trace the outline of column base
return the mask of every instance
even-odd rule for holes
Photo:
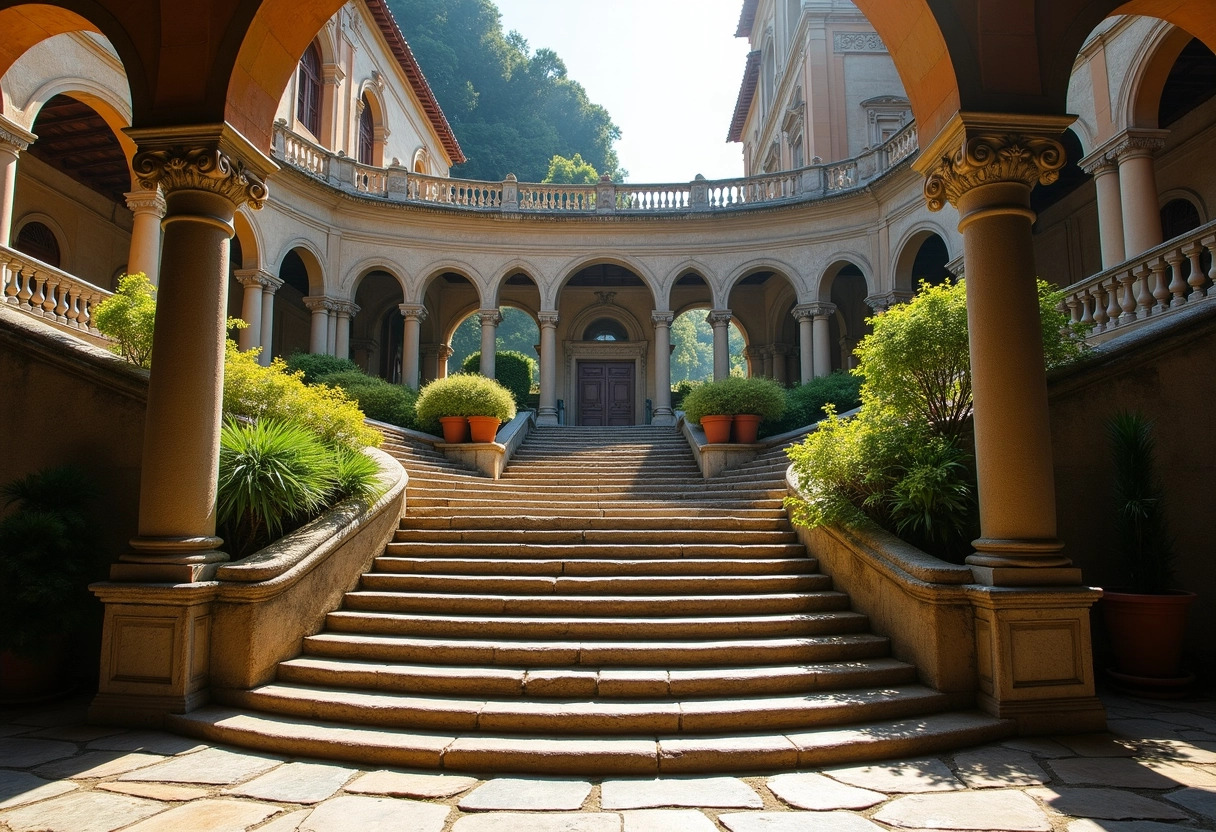
[[[1078,586],[1082,584],[1082,574],[1080,569],[1075,567],[1003,567],[981,566],[970,564],[973,579],[976,583],[993,587],[1038,587],[1059,586],[1063,587]]]
[[[1002,703],[985,694],[977,696],[977,703],[982,710],[998,718],[1012,720],[1016,723],[1019,735],[1026,736],[1102,732],[1107,730],[1106,715],[1103,704],[1096,696],[1077,699],[1051,700],[1017,703]]]
[[[537,426],[555,426],[559,424],[556,408],[539,408],[536,420]]]
[[[655,426],[675,426],[677,422],[676,416],[672,411],[657,411],[651,415],[651,424]]]
[[[186,584],[212,580],[219,566],[229,561],[229,555],[217,549],[224,542],[219,537],[207,536],[183,538],[155,537],[139,537],[131,540],[130,545],[135,551],[122,555],[117,563],[111,565],[110,580],[123,582]]]

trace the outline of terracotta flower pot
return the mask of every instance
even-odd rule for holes
[[[445,443],[451,444],[462,443],[468,441],[469,433],[469,423],[467,418],[463,416],[447,416],[439,418],[443,433]]]
[[[730,415],[707,415],[701,417],[700,423],[705,433],[707,443],[712,444],[726,443],[730,441],[730,435],[731,427],[734,417]]]
[[[1181,657],[1187,610],[1196,597],[1192,592],[1172,591],[1167,594],[1141,594],[1117,590],[1106,590],[1100,603],[1115,654],[1118,673],[1130,677],[1168,679],[1181,677]]]
[[[733,418],[734,441],[738,443],[751,444],[757,441],[759,427],[762,419],[759,415],[751,414],[736,414]]]
[[[497,417],[487,416],[467,416],[471,437],[471,441],[477,443],[484,443],[493,442],[501,422]]]
[[[25,656],[8,650],[0,651],[0,702],[7,703],[37,702],[65,692],[65,664],[66,652],[64,639],[57,637],[48,642],[43,652],[36,656]]]

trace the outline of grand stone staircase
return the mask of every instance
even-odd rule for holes
[[[785,457],[780,448],[714,480],[702,480],[685,440],[669,428],[561,428],[536,428],[498,482],[459,468],[428,448],[389,434],[385,447],[410,471],[407,516],[384,553],[296,659],[281,663],[275,682],[250,691],[218,691],[219,704],[172,718],[176,730],[213,740],[270,750],[368,763],[472,771],[623,773],[772,770],[927,751],[979,742],[1009,733],[1012,728],[917,682],[916,668],[888,656],[888,640],[873,633],[798,542],[783,511]]]

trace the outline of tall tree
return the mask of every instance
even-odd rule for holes
[[[452,169],[456,176],[496,181],[513,172],[521,181],[541,182],[554,155],[571,158],[578,152],[595,170],[618,179],[623,175],[613,144],[621,135],[605,108],[590,101],[582,85],[568,77],[565,63],[550,48],[533,51],[518,32],[503,33],[500,14],[493,0],[387,0],[469,160]]]

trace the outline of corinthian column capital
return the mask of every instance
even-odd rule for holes
[[[915,165],[925,175],[924,194],[930,211],[940,211],[947,203],[957,206],[959,197],[975,188],[986,184],[1017,182],[1032,188],[1035,184],[1050,184],[1056,181],[1067,157],[1057,136],[1072,122],[1073,117],[962,113],[929,146]]]
[[[181,190],[201,190],[222,196],[237,206],[247,203],[256,209],[262,207],[267,196],[265,177],[277,169],[275,164],[229,126],[222,124],[163,128],[142,128],[125,130],[139,148],[133,159],[132,167],[141,187],[153,191],[158,185],[166,195]]]
[[[425,306],[418,304],[411,304],[403,303],[398,305],[399,312],[404,318],[416,320],[420,323],[426,319],[428,314]]]
[[[25,151],[37,139],[36,135],[8,119],[0,115],[0,145],[8,149],[15,154]]]

